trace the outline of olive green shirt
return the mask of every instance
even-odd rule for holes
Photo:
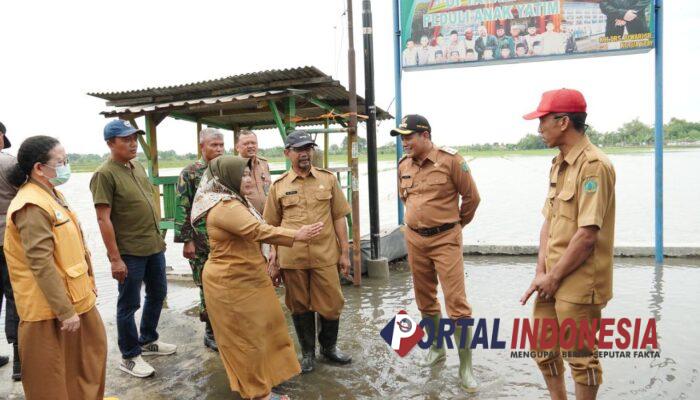
[[[154,202],[155,189],[149,180],[142,165],[133,160],[126,164],[121,164],[109,159],[102,164],[93,174],[90,184],[94,205],[107,204],[111,209],[110,218],[113,226],[120,255],[147,256],[164,251],[166,246],[159,229],[159,209]]]

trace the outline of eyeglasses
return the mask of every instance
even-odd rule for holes
[[[291,150],[297,153],[308,152],[314,148],[314,146],[303,146],[305,147],[297,148],[292,147]]]
[[[55,166],[50,165],[47,163],[43,163],[42,165],[48,166],[48,167],[53,169],[69,165],[69,160],[67,159],[65,160],[64,160],[57,162]]]

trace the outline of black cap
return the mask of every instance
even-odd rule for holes
[[[409,135],[418,132],[431,132],[431,128],[429,123],[427,119],[420,115],[414,114],[403,117],[400,125],[396,128],[390,131],[391,136],[404,135]]]
[[[3,133],[4,145],[3,149],[9,148],[11,147],[11,143],[9,139],[6,135],[6,128],[2,122],[0,122],[0,133]]]
[[[310,145],[316,146],[315,142],[309,133],[305,131],[301,130],[294,130],[289,133],[285,141],[285,148],[299,148]]]

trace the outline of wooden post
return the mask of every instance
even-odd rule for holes
[[[156,124],[152,114],[148,114],[145,116],[146,126],[146,140],[148,144],[150,152],[150,155],[148,163],[148,173],[152,183],[153,179],[159,176],[158,153]],[[158,212],[158,217],[160,221],[162,215],[160,207],[160,189],[159,185],[155,185],[154,198],[154,203]]]
[[[323,165],[326,170],[329,166],[329,134],[328,132],[324,132],[324,151]],[[326,119],[324,123],[324,128],[328,130],[329,124],[329,123],[327,119]]]
[[[349,107],[349,111],[350,115],[348,127],[348,138],[347,143],[348,149],[348,163],[351,169],[351,183],[352,197],[351,201],[352,211],[352,239],[353,282],[355,286],[361,285],[361,248],[359,189],[358,143],[357,128],[357,111],[356,78],[355,52],[354,48],[353,19],[352,0],[347,0],[348,38]]]
[[[196,137],[197,158],[200,159],[202,158],[202,154],[200,140],[200,133],[202,129],[202,125],[201,121],[198,120],[196,123],[196,130],[197,128]]]
[[[239,155],[237,149],[237,145],[241,129],[239,125],[234,125],[232,129],[233,133],[234,144],[233,153],[235,155]]]

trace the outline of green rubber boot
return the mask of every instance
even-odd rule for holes
[[[472,339],[472,332],[471,327],[468,327],[466,337],[465,346],[464,348],[458,347],[458,352],[460,362],[459,373],[460,386],[469,392],[475,392],[478,388],[478,383],[474,375],[472,367],[472,349],[469,347]],[[458,324],[455,330],[455,338],[457,342],[457,346],[459,346],[459,341],[464,327]]]
[[[444,343],[442,348],[437,348],[437,331],[439,327],[439,322],[441,318],[440,314],[435,315],[423,315],[423,318],[429,317],[433,320],[435,332],[434,332],[432,344],[427,354],[423,360],[419,361],[418,365],[422,367],[429,367],[434,365],[446,358],[446,353]]]

